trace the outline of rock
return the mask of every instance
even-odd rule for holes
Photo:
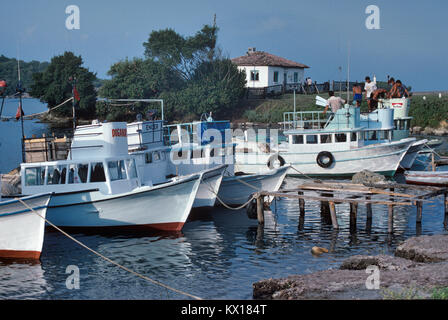
[[[412,133],[416,134],[420,134],[422,130],[422,127],[416,126],[412,128]]]
[[[367,267],[373,265],[378,266],[382,270],[402,270],[417,267],[418,263],[402,258],[384,255],[370,256],[356,255],[344,260],[340,268],[342,270],[366,270]]]
[[[321,255],[323,253],[327,253],[329,252],[328,249],[320,247],[314,246],[313,248],[312,246],[311,253],[314,255]]]
[[[253,284],[253,299],[260,299],[365,299],[393,299],[430,298],[434,288],[448,287],[448,235],[436,235],[411,238],[398,247],[394,256],[381,255],[373,256],[353,256],[343,261],[339,269],[332,269],[320,271],[309,274],[295,275],[284,278],[262,280]],[[373,265],[379,267],[379,281],[380,289],[374,290],[367,288],[367,279],[372,274],[365,269]]]
[[[436,235],[432,236],[428,236],[414,237],[407,240],[402,244],[397,247],[395,252],[395,256],[404,258],[412,260],[418,262],[433,262],[448,261],[448,235]]]
[[[435,129],[434,131],[433,129],[433,134],[437,136],[443,136],[447,134],[447,131],[444,129]]]
[[[363,170],[363,171],[356,173],[352,178],[352,183],[359,184],[376,184],[387,183],[387,181],[385,177],[377,173],[372,172],[368,170]]]
[[[423,135],[433,135],[434,133],[434,129],[429,127],[426,127],[422,132]]]

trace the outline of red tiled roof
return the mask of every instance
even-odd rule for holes
[[[239,66],[275,66],[293,68],[309,68],[309,66],[289,60],[266,52],[260,51],[256,51],[254,52],[249,52],[244,56],[233,58],[232,62]]]

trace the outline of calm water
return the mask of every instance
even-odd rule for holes
[[[252,282],[271,277],[283,277],[293,274],[302,274],[338,266],[342,260],[353,254],[392,254],[398,243],[417,234],[444,234],[442,200],[424,204],[422,230],[417,230],[415,224],[416,208],[395,207],[395,232],[392,237],[387,234],[387,207],[373,205],[374,215],[372,230],[365,230],[365,208],[360,206],[358,214],[358,233],[352,236],[348,231],[349,205],[337,205],[341,230],[333,233],[331,226],[321,223],[319,202],[306,202],[305,230],[297,230],[299,212],[297,201],[284,199],[272,204],[271,211],[266,213],[265,229],[258,229],[256,220],[248,219],[244,210],[232,211],[220,208],[195,213],[185,225],[181,233],[164,235],[148,234],[101,235],[97,234],[73,234],[76,238],[95,250],[125,266],[151,278],[203,298],[214,299],[252,299]],[[185,299],[182,295],[173,293],[145,281],[116,267],[87,251],[58,232],[46,232],[41,263],[0,262],[0,299]],[[20,146],[14,145],[7,136],[14,134],[13,125],[20,126],[14,120],[4,126],[5,122],[0,123],[2,135],[1,150],[5,150],[5,143],[18,149],[18,156],[1,159],[2,167],[14,168],[20,160]],[[78,266],[80,273],[80,288],[69,290],[66,286],[66,268],[71,265]],[[310,249],[314,246],[321,246],[330,249],[330,253],[317,257],[311,256]],[[32,123],[28,132],[39,133],[48,131],[44,124]],[[285,182],[285,187],[289,188],[301,183],[300,179],[288,178]],[[16,106],[11,113],[15,114]]]

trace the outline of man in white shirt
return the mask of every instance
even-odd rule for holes
[[[371,99],[372,93],[376,90],[377,90],[376,82],[376,78],[374,76],[374,80],[373,82],[371,81],[369,76],[368,75],[365,79],[365,83],[364,90],[366,93],[366,98],[368,105],[369,112],[372,112]]]
[[[345,103],[345,100],[339,97],[335,97],[333,91],[329,91],[329,96],[331,97],[327,100],[327,104],[324,110],[324,114],[326,113],[329,107],[331,107],[332,112],[335,113],[338,109],[342,108]]]

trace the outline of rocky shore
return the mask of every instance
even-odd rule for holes
[[[329,299],[333,300],[342,299],[432,299],[438,297],[438,292],[442,292],[445,299],[448,292],[448,235],[435,235],[410,238],[396,248],[395,256],[382,255],[372,256],[355,255],[345,260],[338,269],[331,269],[303,275],[294,275],[286,278],[262,280],[253,284],[253,299],[275,299],[284,300],[307,299]],[[368,289],[366,284],[372,274],[367,268],[377,268],[379,288],[373,289]]]

